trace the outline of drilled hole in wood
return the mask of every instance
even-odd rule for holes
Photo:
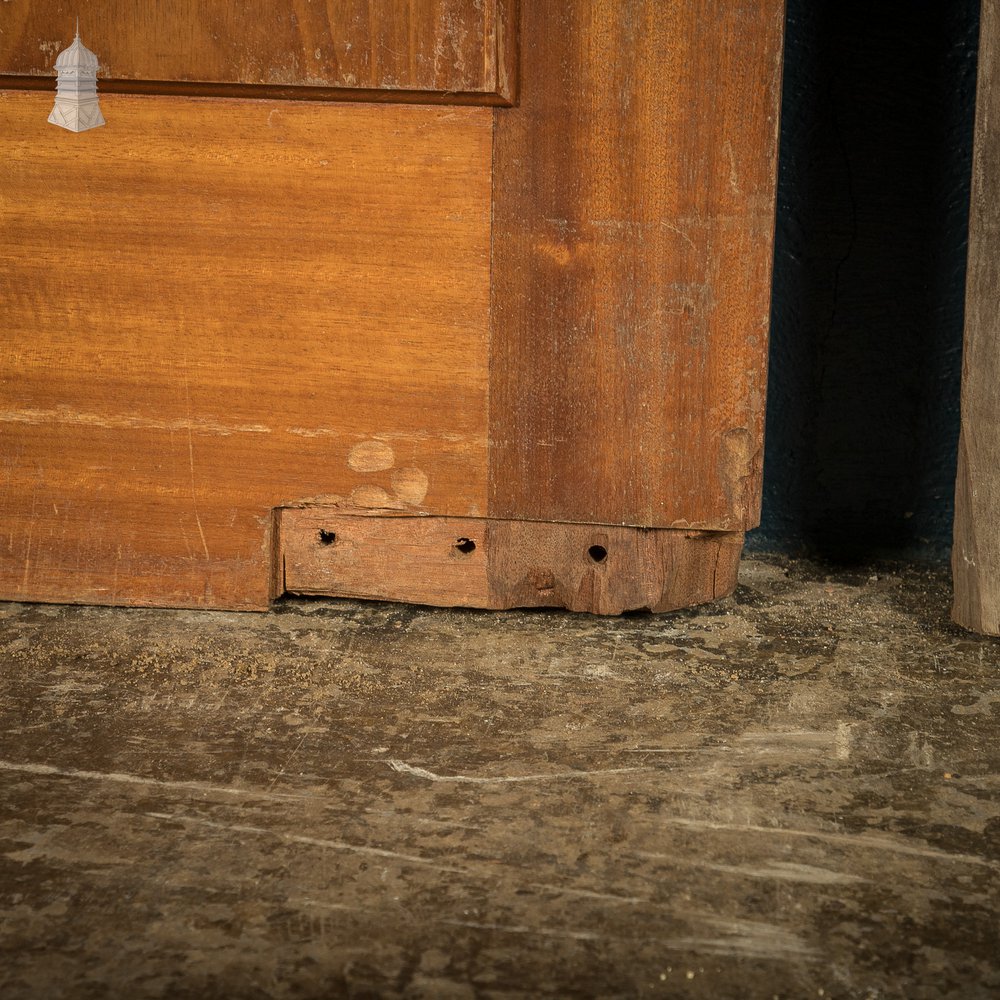
[[[456,550],[464,554],[470,554],[475,551],[476,547],[475,541],[464,537],[458,539],[455,546]]]
[[[331,545],[336,542],[337,536],[335,532],[323,529],[319,530],[318,537],[320,544],[327,546]]]
[[[601,545],[592,545],[588,550],[589,557],[595,562],[600,563],[606,560],[608,553],[607,549]]]

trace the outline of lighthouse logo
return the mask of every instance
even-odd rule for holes
[[[97,89],[98,57],[81,42],[78,25],[74,42],[58,56],[56,61],[57,79],[57,95],[53,109],[48,119],[50,123],[74,132],[80,132],[104,125],[105,121],[98,102]]]

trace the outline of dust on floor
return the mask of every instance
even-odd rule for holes
[[[17,997],[765,997],[988,997],[1000,995],[1000,643],[963,633],[947,621],[948,579],[943,569],[899,567],[836,573],[809,563],[762,557],[745,562],[737,595],[709,607],[667,615],[600,619],[558,612],[484,613],[345,602],[291,602],[265,616],[0,604],[0,997]]]

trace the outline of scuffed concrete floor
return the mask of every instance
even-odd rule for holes
[[[963,633],[947,623],[948,581],[944,571],[916,569],[829,575],[816,566],[767,558],[746,562],[737,596],[709,608],[665,616],[603,620],[552,612],[488,614],[334,602],[291,603],[263,616],[0,605],[0,997],[646,997],[992,997],[1000,995],[1000,644]]]

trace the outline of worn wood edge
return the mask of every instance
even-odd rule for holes
[[[0,604],[60,606],[78,607],[123,608],[153,610],[179,610],[197,612],[230,612],[244,614],[261,614],[270,611],[274,602],[282,594],[276,594],[269,600],[258,600],[254,599],[213,601],[195,603],[187,596],[158,596],[154,598],[128,598],[65,595],[52,596],[42,593],[30,593],[25,595],[9,596],[0,596]]]
[[[966,630],[981,634],[1000,635],[1000,617],[996,609],[988,606],[981,583],[982,568],[977,535],[974,524],[973,487],[967,452],[966,433],[963,429],[960,439],[958,469],[956,483],[956,513],[951,563],[953,587],[952,621]]]
[[[495,16],[492,22],[496,26],[493,41],[493,93],[504,102],[498,106],[515,106],[518,100],[519,90],[520,0],[495,0]]]
[[[269,601],[272,602],[284,593],[284,570],[282,558],[281,537],[281,518],[280,509],[276,508],[270,512],[267,525],[267,534],[264,542],[269,560],[269,572],[268,591]]]
[[[692,531],[667,528],[641,528],[612,525],[454,517],[394,517],[386,519],[343,512],[342,508],[313,506],[280,510],[281,575],[284,594],[391,601],[446,607],[467,607],[494,610],[540,607],[611,616],[641,609],[661,613],[725,598],[735,590],[744,537],[743,532]],[[464,561],[449,550],[470,539],[475,545]],[[403,561],[396,563],[385,553],[395,545]],[[338,545],[350,564],[338,563]]]
[[[765,395],[757,416],[757,436],[758,450],[755,458],[750,464],[743,529],[747,532],[757,528],[761,525],[763,502],[764,468],[766,441],[766,404],[770,373],[771,318],[773,314],[775,253],[777,232],[778,184],[780,144],[784,105],[785,53],[787,42],[787,0],[781,0],[781,40],[777,55],[778,63],[774,85],[777,95],[776,107],[770,149],[769,177],[773,195],[771,203],[769,243],[770,251],[766,297],[767,314],[769,318],[763,346],[762,381]]]
[[[99,93],[127,94],[145,96],[171,96],[324,102],[331,103],[358,103],[454,106],[511,107],[514,99],[500,90],[463,92],[370,88],[295,86],[260,84],[233,84],[209,82],[102,79],[98,83]],[[55,91],[55,77],[12,74],[0,74],[0,90]]]
[[[1000,150],[1000,131],[996,124],[1000,87],[1000,0],[984,0],[982,8],[969,223],[968,261],[965,296],[965,322],[962,372],[961,423],[956,480],[951,564],[953,584],[952,621],[970,632],[1000,636],[1000,479],[995,471],[1000,453],[1000,397],[996,390],[997,290],[997,252],[1000,245],[1000,212],[997,207],[997,161]]]

